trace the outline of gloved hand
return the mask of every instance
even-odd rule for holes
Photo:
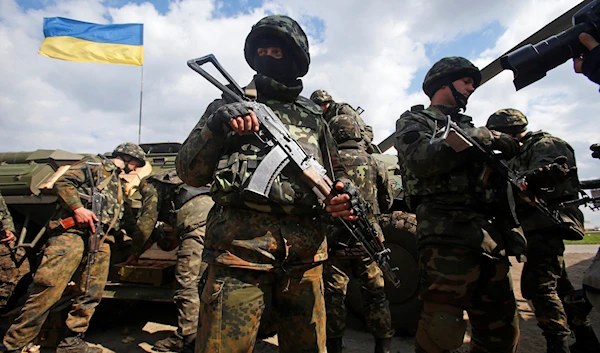
[[[526,179],[529,187],[538,189],[545,188],[551,188],[568,180],[571,176],[576,175],[577,169],[576,167],[570,168],[567,164],[567,157],[563,156],[559,156],[554,159],[553,162],[540,168],[530,171],[526,173]]]
[[[347,220],[354,221],[358,219],[354,210],[360,203],[362,199],[359,190],[352,185],[347,184],[341,181],[335,181],[334,186],[335,190],[332,190],[333,197],[329,201],[326,210],[334,217],[342,217]]]
[[[590,146],[590,150],[592,151],[592,157],[600,159],[600,144],[594,144]]]
[[[502,152],[502,157],[507,160],[511,159],[518,154],[519,148],[519,143],[517,139],[507,134],[498,131],[490,130],[492,137],[492,141],[491,148],[498,151]]]
[[[237,117],[249,115],[250,111],[249,110],[244,102],[237,102],[224,105],[217,109],[213,114],[209,116],[206,126],[215,134],[223,135],[230,131],[231,131],[230,120]]]
[[[581,72],[586,76],[592,81],[600,85],[600,46],[596,40],[591,36],[586,33],[583,37],[579,36],[581,41],[590,51],[585,54],[581,67]]]

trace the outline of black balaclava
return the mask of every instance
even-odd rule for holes
[[[253,60],[254,62],[254,67],[258,73],[262,74],[275,80],[282,83],[294,83],[298,75],[298,70],[292,56],[292,52],[284,40],[276,36],[263,36],[262,38],[258,39],[255,48],[259,48],[278,47],[282,49],[283,56],[279,59],[277,59],[268,55],[260,56],[256,53]]]

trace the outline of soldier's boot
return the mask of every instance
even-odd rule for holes
[[[340,338],[335,338],[327,339],[326,343],[327,351],[329,353],[341,353],[343,348],[343,344],[341,336]]]
[[[375,348],[374,353],[390,353],[391,351],[391,344],[392,338],[384,338],[382,339],[376,339],[375,344]]]
[[[104,349],[97,347],[93,347],[83,340],[81,334],[73,334],[63,339],[59,344],[56,349],[56,353],[102,353]]]
[[[572,325],[571,329],[574,334],[576,339],[576,343],[570,347],[571,353],[600,353],[600,343],[591,325]]]
[[[547,353],[570,353],[570,351],[568,343],[568,337],[546,336],[547,348]]]
[[[157,351],[164,352],[182,352],[187,346],[191,346],[193,352],[193,346],[195,341],[196,335],[195,333],[191,335],[182,336],[175,332],[174,334],[164,339],[158,341],[154,344],[153,349]]]

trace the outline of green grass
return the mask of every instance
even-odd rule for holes
[[[579,241],[573,241],[565,240],[564,243],[567,244],[600,244],[600,232],[588,232],[584,237],[584,239]]]

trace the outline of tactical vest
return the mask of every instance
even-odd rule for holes
[[[348,176],[360,192],[362,196],[369,205],[371,205],[373,214],[377,215],[381,214],[379,203],[377,190],[378,168],[373,158],[365,151],[359,148],[355,141],[347,141],[339,145],[340,162],[345,166]],[[353,142],[357,146],[353,148],[347,148],[348,142]]]
[[[427,177],[417,177],[406,167],[405,156],[399,152],[399,167],[401,172],[405,195],[409,207],[414,211],[420,202],[427,200],[436,200],[451,204],[482,206],[488,205],[493,199],[493,194],[491,190],[485,190],[478,186],[477,180],[483,169],[483,164],[476,161],[468,161],[464,163],[458,163],[450,172],[441,174],[433,174]],[[417,123],[420,128],[419,132],[425,135],[427,140],[420,143],[429,143],[429,139],[445,124],[445,116],[428,109],[418,109],[423,107],[418,105],[415,110],[407,111],[402,114],[398,122],[399,126],[410,121],[402,119],[410,119],[412,124]],[[474,128],[471,117],[460,114],[452,120],[463,129]],[[430,163],[425,155],[420,163]],[[453,156],[457,162],[464,157],[457,155]],[[401,140],[395,143],[403,143]],[[420,158],[414,156],[410,158]]]
[[[241,136],[230,133],[226,138],[223,149],[223,153],[217,165],[211,190],[215,203],[237,207],[245,207],[269,213],[296,214],[303,214],[316,212],[319,202],[313,191],[301,178],[301,171],[294,165],[288,164],[281,172],[273,177],[273,183],[267,198],[244,190],[258,167],[271,148],[266,145],[253,134]],[[314,156],[319,163],[323,164],[321,148],[319,143],[323,130],[323,123],[320,106],[305,98],[300,96],[293,102],[284,102],[269,99],[266,103],[280,119],[290,133],[309,155]]]

